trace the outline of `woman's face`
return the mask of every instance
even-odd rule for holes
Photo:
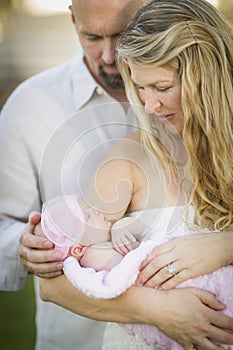
[[[131,77],[138,91],[138,94],[145,107],[146,114],[153,114],[155,119],[156,117],[159,122],[163,123],[170,132],[182,134],[184,123],[184,118],[181,103],[181,95],[180,82],[177,74],[175,70],[167,66],[163,66],[148,68],[129,63],[129,65],[131,72]]]

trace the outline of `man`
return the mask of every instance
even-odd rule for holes
[[[76,193],[80,201],[92,173],[112,140],[128,132],[127,122],[131,124],[130,112],[125,104],[126,98],[121,79],[116,68],[114,45],[116,38],[143,1],[127,0],[73,0],[70,10],[84,54],[80,51],[74,59],[67,63],[30,79],[17,88],[2,110],[0,130],[1,147],[0,164],[1,193],[0,198],[0,210],[2,214],[0,242],[2,262],[0,276],[1,290],[16,290],[22,288],[28,272],[46,278],[57,276],[62,274],[62,264],[60,255],[45,238],[35,235],[35,224],[39,221],[35,216],[26,224],[29,213],[33,210],[41,211],[41,203],[59,194]],[[39,297],[38,284],[36,282],[37,306],[37,350],[58,350],[65,349],[94,350],[101,349],[102,339],[105,323],[94,321],[89,318],[102,321],[115,320],[121,322],[142,322],[156,325],[161,318],[161,309],[155,308],[162,300],[153,297],[154,291],[150,288],[134,288],[116,300],[102,302],[98,302],[77,292],[77,298],[73,302],[73,310],[86,317],[78,316],[54,304],[42,302]],[[68,282],[61,276],[57,287],[55,279],[46,279],[56,285],[53,291],[55,298],[54,302],[59,304]],[[159,324],[171,336],[180,340],[183,336],[179,329],[169,329],[170,315]],[[197,324],[204,320],[204,313],[209,314],[207,309],[197,313],[198,320],[193,315],[188,331],[184,332],[189,341],[189,332]],[[197,299],[210,304],[217,309],[222,309],[211,297],[200,293]],[[40,291],[45,300],[48,294],[45,283]],[[143,289],[146,294],[141,298]],[[69,296],[65,294],[68,303]]]
[[[62,273],[62,262],[54,250],[44,250],[51,247],[46,240],[32,234],[27,236],[25,226],[29,213],[33,210],[41,211],[41,203],[46,200],[64,192],[78,193],[75,186],[80,158],[94,146],[101,144],[96,150],[95,162],[82,167],[84,181],[83,192],[93,170],[106,149],[102,150],[101,145],[105,140],[126,134],[129,130],[125,124],[130,120],[124,104],[127,101],[122,81],[115,64],[115,41],[117,36],[128,22],[135,12],[146,1],[136,0],[105,1],[89,0],[73,0],[70,8],[72,20],[75,26],[81,46],[75,58],[67,63],[31,78],[19,86],[3,107],[0,120],[0,133],[1,145],[0,166],[1,190],[0,199],[1,225],[0,240],[2,267],[0,274],[0,286],[2,290],[17,290],[23,288],[28,271],[43,277],[53,277]],[[68,349],[100,349],[103,330],[105,324],[77,316],[53,304],[46,304],[40,300],[36,282],[37,304],[37,350]],[[75,145],[69,153],[70,158],[62,168],[69,178],[60,186],[61,173],[59,166],[73,141]],[[116,124],[111,130],[100,127],[101,132],[90,131],[95,122],[97,127],[107,122]],[[77,139],[84,130],[88,130],[87,135]],[[20,247],[18,247],[19,238],[22,233]],[[22,264],[18,256],[18,248],[21,258]],[[34,249],[42,246],[43,250]],[[84,152],[79,155],[81,148]]]

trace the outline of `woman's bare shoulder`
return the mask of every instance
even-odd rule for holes
[[[131,154],[135,154],[135,150],[142,147],[140,143],[139,135],[138,132],[134,132],[117,139],[115,143],[112,145],[107,154],[107,158],[114,155],[116,156],[120,156],[122,157],[127,156],[127,159]]]

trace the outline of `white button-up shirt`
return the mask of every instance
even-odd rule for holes
[[[16,290],[23,287],[27,273],[21,264],[17,253],[19,236],[23,229],[29,214],[32,210],[41,211],[41,203],[57,195],[76,193],[79,201],[84,197],[88,182],[99,161],[116,138],[126,134],[131,131],[129,124],[134,124],[132,116],[127,115],[122,105],[111,97],[96,83],[83,61],[83,54],[80,48],[76,57],[65,64],[49,70],[27,80],[18,87],[8,100],[2,111],[0,119],[0,211],[2,219],[0,223],[0,290]],[[36,282],[37,306],[37,350],[59,350],[63,349],[74,350],[96,350],[101,348],[102,336],[105,323],[90,320],[74,314],[52,303],[45,303],[40,300]]]

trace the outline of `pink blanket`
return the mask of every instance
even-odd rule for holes
[[[68,279],[77,289],[94,298],[113,298],[118,296],[135,283],[136,278],[138,274],[140,264],[157,243],[151,239],[147,241],[142,242],[140,246],[126,255],[121,262],[110,271],[101,271],[97,272],[91,268],[82,268],[76,260],[72,257],[67,258],[64,263],[64,272]],[[222,312],[233,317],[233,266],[228,266],[220,269],[210,274],[207,274],[184,282],[178,286],[178,288],[187,287],[195,287],[207,290],[215,294],[218,299],[225,303],[226,309]],[[179,344],[169,338],[163,333],[153,326],[138,324],[128,324],[122,325],[127,332],[138,337],[154,349],[175,350],[181,350],[182,348]],[[233,346],[223,346],[224,348],[233,349]]]
[[[64,262],[64,272],[69,281],[78,289],[87,295],[94,298],[101,299],[115,298],[125,291],[135,283],[139,270],[140,265],[147,255],[155,246],[168,241],[168,237],[163,233],[160,234],[156,233],[156,238],[143,241],[138,248],[128,253],[121,261],[121,262],[109,271],[101,271],[97,272],[92,268],[85,268],[81,267],[78,261],[73,257],[66,258]],[[66,254],[69,247],[80,239],[80,232],[76,238],[74,228],[76,217],[80,220],[80,213],[73,196],[66,200],[65,206],[61,208],[57,201],[46,203],[43,207],[41,224],[45,234]],[[204,275],[187,281],[179,285],[178,288],[187,287],[195,287],[207,290],[215,294],[217,298],[225,304],[226,308],[223,312],[233,318],[233,265],[219,269],[213,273]],[[181,346],[166,336],[155,327],[147,325],[137,325],[123,325],[127,332],[141,338],[147,344],[151,345],[152,349],[177,350],[182,350]],[[71,213],[67,213],[70,217],[68,218],[65,214],[64,208],[72,208]],[[169,240],[181,235],[176,233],[169,235]],[[67,237],[67,232],[72,232],[71,237]],[[233,350],[233,346],[225,346],[229,348]],[[71,199],[70,205],[67,205]],[[63,224],[59,227],[59,223]],[[66,232],[64,237],[63,232]]]

